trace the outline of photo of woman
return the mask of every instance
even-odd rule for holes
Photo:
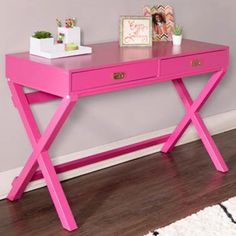
[[[167,5],[166,6],[160,5],[155,5],[157,6],[150,7],[148,6],[144,7],[144,16],[150,16],[152,17],[153,35],[153,41],[170,41],[172,40],[172,36],[171,31],[174,25],[174,22],[173,9],[171,6]]]
[[[167,34],[166,20],[164,16],[160,13],[156,13],[152,15],[153,28],[153,32],[160,35],[165,34]]]

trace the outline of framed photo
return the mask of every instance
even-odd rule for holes
[[[121,47],[128,46],[152,46],[152,20],[151,16],[121,16],[120,19],[120,45]]]
[[[167,5],[166,6],[160,5],[155,5],[157,6],[150,7],[148,6],[144,7],[144,16],[151,16],[152,18],[152,23],[153,33],[152,35],[153,41],[171,41],[172,39],[172,29],[174,25],[174,18],[173,9],[171,6]]]

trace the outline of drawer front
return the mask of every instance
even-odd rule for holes
[[[228,53],[227,49],[222,51],[212,52],[209,53],[197,54],[189,56],[178,57],[169,59],[165,59],[161,60],[160,73],[161,76],[180,75],[193,75],[196,73],[205,72],[209,72],[213,70],[220,69],[224,67],[227,67],[228,63]]]
[[[158,66],[157,60],[148,60],[148,61],[131,64],[124,65],[111,67],[83,72],[73,73],[72,76],[71,89],[73,92],[82,90],[86,90],[95,88],[119,84],[141,79],[149,78],[157,76],[157,64]]]

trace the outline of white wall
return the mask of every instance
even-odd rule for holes
[[[16,110],[12,105],[9,92],[4,76],[4,54],[8,53],[28,50],[29,42],[29,36],[35,31],[40,29],[55,32],[56,28],[55,18],[63,18],[67,16],[76,16],[83,31],[83,40],[84,44],[109,41],[118,39],[118,21],[120,15],[137,15],[142,14],[142,9],[145,4],[153,4],[158,1],[130,0],[101,0],[97,1],[87,0],[73,0],[67,1],[57,0],[11,0],[5,1],[1,0],[0,11],[1,32],[0,37],[0,73],[1,77],[0,90],[0,146],[1,150],[0,161],[0,172],[22,166],[31,149]],[[170,83],[164,83],[89,97],[81,99],[50,150],[53,157],[102,145],[108,143],[172,126],[180,119],[184,111]],[[179,24],[184,26],[185,36],[189,38],[230,45],[231,49],[231,67],[227,75],[203,109],[203,116],[208,116],[236,109],[236,95],[235,90],[236,86],[234,64],[236,49],[235,38],[236,38],[234,18],[236,1],[223,1],[207,0],[203,1],[183,0],[176,1],[171,0],[167,2],[174,6],[176,18]],[[39,120],[40,127],[44,127],[52,112],[56,107],[57,101],[50,104],[33,107],[36,114],[42,116]],[[206,81],[206,77],[188,79],[186,83],[194,96]]]

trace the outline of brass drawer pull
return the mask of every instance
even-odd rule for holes
[[[196,66],[200,66],[202,64],[200,60],[199,59],[195,59],[191,61],[191,64],[194,68]]]
[[[125,73],[123,72],[116,72],[114,73],[113,74],[113,79],[115,80],[119,80],[124,78],[125,77]]]

